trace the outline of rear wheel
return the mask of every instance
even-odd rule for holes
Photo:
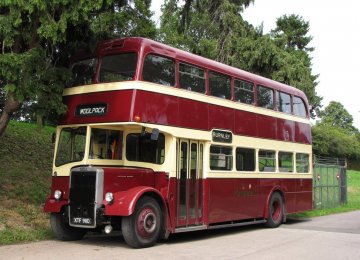
[[[271,195],[271,196],[268,207],[268,217],[267,221],[265,225],[268,227],[273,228],[280,226],[283,220],[284,216],[284,203],[281,195],[277,192],[276,192]]]
[[[59,240],[68,241],[79,240],[83,238],[87,231],[84,229],[71,227],[64,219],[63,213],[51,213],[50,220],[51,227],[53,232],[55,235]]]
[[[162,223],[162,219],[161,210],[159,205],[156,200],[150,197],[143,197],[137,203],[133,214],[122,219],[122,233],[125,240],[128,245],[132,247],[137,248],[149,247],[155,244],[159,237]]]

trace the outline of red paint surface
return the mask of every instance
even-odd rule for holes
[[[47,212],[60,212],[60,211],[63,206],[68,204],[69,186],[69,177],[53,177],[52,180],[51,188],[51,192],[45,203],[44,207],[44,211]],[[60,201],[56,200],[53,195],[55,190],[59,190],[62,191],[62,197]]]
[[[286,213],[291,213],[308,210],[312,209],[312,179],[212,179],[207,179],[208,185],[208,210],[207,214],[209,219],[209,224],[230,221],[255,218],[261,218],[266,217],[265,214],[267,206],[267,201],[273,191],[278,190],[284,197],[286,208]]]

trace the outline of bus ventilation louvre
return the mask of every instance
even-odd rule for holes
[[[92,167],[80,167],[72,170],[70,178],[70,189],[69,198],[70,202],[69,207],[69,223],[71,226],[82,227],[96,227],[96,217],[102,201],[103,185],[103,171]]]

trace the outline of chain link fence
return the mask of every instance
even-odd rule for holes
[[[313,162],[313,209],[321,209],[335,207],[347,203],[347,181],[346,170],[347,164],[346,159],[332,158],[326,157],[322,157],[314,155]]]

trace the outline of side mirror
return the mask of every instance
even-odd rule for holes
[[[151,139],[152,140],[157,141],[158,139],[159,133],[159,129],[155,128],[153,130],[152,128]]]
[[[56,139],[56,133],[55,131],[52,135],[51,140],[53,145],[55,143]]]

